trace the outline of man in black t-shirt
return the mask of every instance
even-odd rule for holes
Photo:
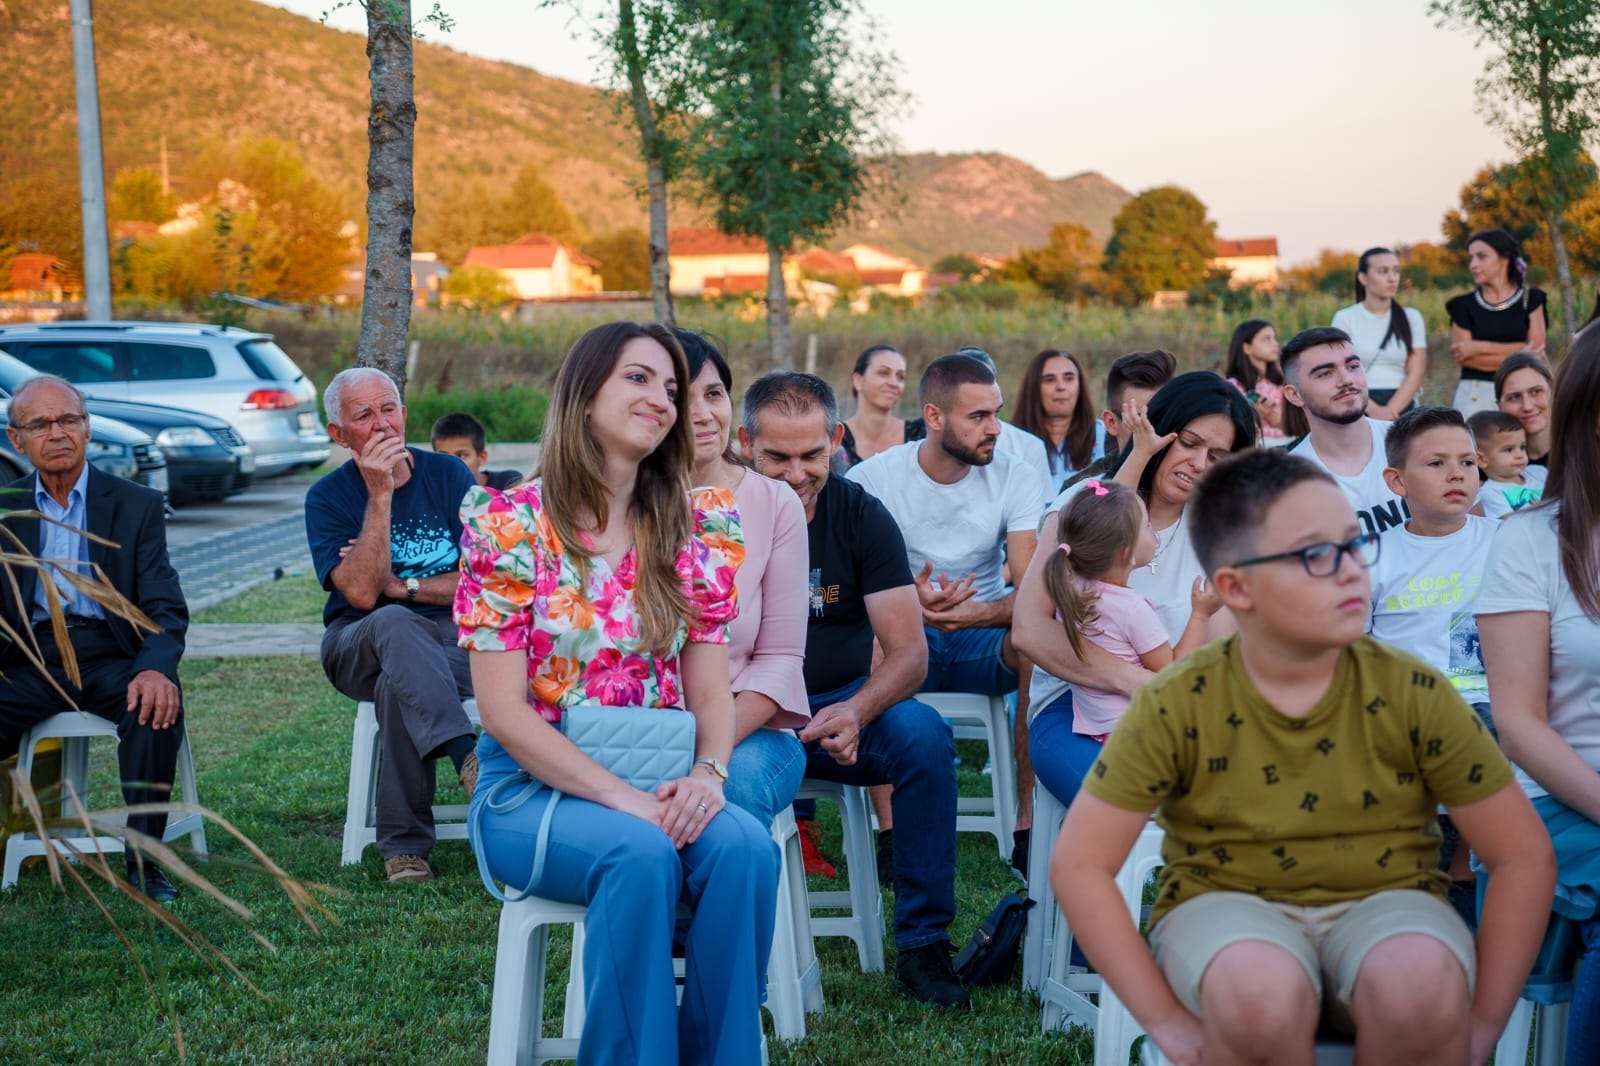
[[[755,382],[746,393],[739,441],[758,472],[788,483],[806,508],[810,557],[810,610],[804,670],[813,721],[799,733],[806,750],[806,776],[855,785],[892,785],[896,844],[894,860],[895,930],[898,984],[909,997],[938,1006],[971,1006],[951,966],[948,927],[954,916],[956,788],[952,731],[933,709],[913,698],[927,675],[927,653],[919,601],[899,529],[884,506],[857,484],[829,476],[830,461],[842,432],[830,386],[812,375],[775,372]],[[883,653],[874,667],[874,640]]]
[[[328,594],[320,659],[332,684],[348,698],[374,701],[381,755],[375,802],[377,841],[390,882],[420,882],[433,878],[427,859],[433,844],[434,759],[449,756],[469,796],[477,776],[474,729],[459,701],[472,693],[466,652],[458,647],[452,609],[459,576],[460,502],[476,482],[469,467],[454,457],[408,448],[404,442],[405,412],[393,380],[375,368],[352,368],[337,375],[323,394],[330,437],[351,452],[351,459],[313,484],[304,503],[307,534],[316,573]]]

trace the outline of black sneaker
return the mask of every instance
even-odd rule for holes
[[[896,973],[898,984],[903,994],[910,998],[933,1006],[970,1009],[970,998],[957,977],[952,966],[949,942],[939,942],[921,947],[901,951],[898,958]]]
[[[878,831],[876,846],[876,866],[880,887],[893,889],[894,868],[893,829]]]
[[[1011,855],[1011,865],[1014,871],[1026,881],[1029,875],[1030,846],[1031,830],[1024,829],[1013,831],[1014,845]]]

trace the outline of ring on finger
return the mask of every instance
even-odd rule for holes
[[[703,812],[708,810],[708,804],[703,802],[698,805],[698,810]]]

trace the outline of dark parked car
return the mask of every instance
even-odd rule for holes
[[[254,454],[237,431],[228,422],[205,413],[136,402],[90,397],[86,401],[92,431],[97,430],[102,419],[114,419],[148,435],[166,457],[170,502],[175,505],[221,499],[245,491],[254,480]],[[8,398],[23,381],[40,373],[4,352],[0,352],[0,398]]]
[[[89,461],[101,471],[132,480],[167,494],[169,488],[166,458],[148,434],[111,418],[90,416],[91,437],[87,448]],[[0,486],[32,473],[32,465],[13,446],[4,431],[8,425],[9,400],[0,400]],[[14,509],[19,506],[31,506],[31,502],[22,505],[0,498],[0,509]]]

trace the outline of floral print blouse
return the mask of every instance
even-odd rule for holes
[[[581,577],[577,559],[567,553],[541,505],[542,481],[536,480],[504,492],[476,486],[462,499],[462,570],[454,606],[461,647],[479,651],[528,650],[529,703],[544,719],[557,724],[564,708],[582,703],[661,707],[682,706],[679,654],[685,642],[728,643],[728,625],[737,614],[735,575],[744,557],[744,543],[731,490],[695,494],[693,534],[676,559],[676,569],[686,596],[699,615],[697,624],[681,624],[669,657],[657,658],[641,647],[633,597],[638,555],[631,547],[613,571],[602,557],[589,559],[586,583]]]

